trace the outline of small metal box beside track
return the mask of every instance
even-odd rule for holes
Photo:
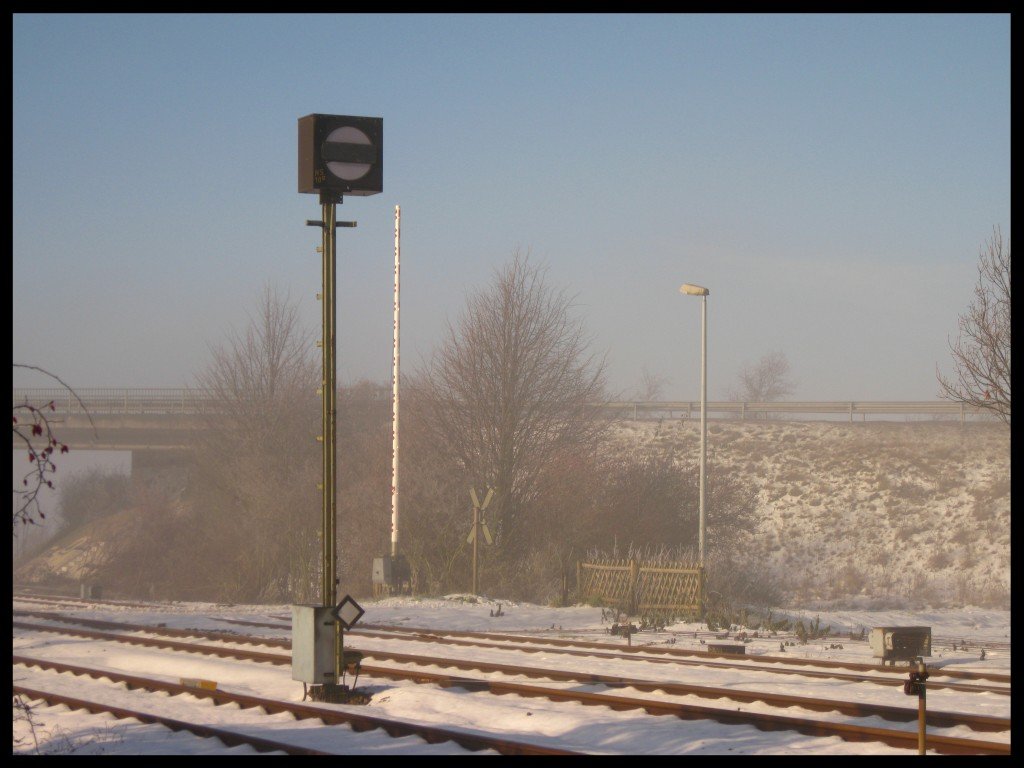
[[[333,606],[305,605],[292,605],[292,679],[313,685],[334,684],[336,680],[336,668],[335,645],[336,622]]]
[[[374,557],[372,563],[372,582],[374,585],[381,584],[391,584],[393,579],[392,566],[392,557],[384,556],[386,557]]]
[[[80,599],[102,599],[102,589],[100,585],[87,583],[82,583],[80,586]]]
[[[873,657],[882,659],[883,663],[901,661],[913,661],[918,657],[931,657],[931,627],[915,626],[904,627],[876,627],[872,629],[869,638],[869,643]]]
[[[742,644],[710,643],[707,646],[707,652],[710,654],[732,654],[745,655],[745,646]]]

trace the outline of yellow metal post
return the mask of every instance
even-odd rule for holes
[[[474,504],[473,509],[473,526],[472,530],[473,534],[472,569],[472,592],[474,596],[479,596],[478,575],[478,549],[480,537],[479,524],[479,507]]]
[[[322,314],[323,336],[322,340],[323,354],[322,382],[323,490],[322,504],[323,532],[322,552],[323,560],[322,605],[333,606],[336,601],[335,553],[336,490],[336,464],[335,455],[336,427],[336,332],[336,240],[335,236],[336,220],[336,203],[322,198],[323,288]]]
[[[919,704],[918,737],[918,753],[922,755],[926,754],[926,680],[928,675],[924,661],[922,657],[918,657],[918,671],[920,675],[919,686],[918,690]]]

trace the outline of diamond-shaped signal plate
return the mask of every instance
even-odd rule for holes
[[[359,620],[364,613],[364,609],[350,596],[346,595],[336,607],[333,612],[334,615],[343,628],[347,630],[351,629]]]

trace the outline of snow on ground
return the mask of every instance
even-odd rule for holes
[[[1010,430],[998,423],[925,421],[811,422],[779,419],[762,421],[711,419],[708,429],[709,467],[755,493],[756,535],[743,544],[750,560],[762,563],[786,598],[803,605],[873,596],[876,608],[908,605],[956,606],[979,604],[1002,608],[1010,607]],[[617,436],[619,449],[642,448],[672,456],[677,463],[690,465],[699,453],[699,419],[623,422]]]
[[[362,676],[358,686],[372,693],[372,701],[359,712],[481,732],[499,732],[507,737],[599,754],[908,754],[877,743],[855,743],[711,722],[681,720],[601,707],[402,683]],[[15,628],[13,652],[173,680],[188,676],[216,680],[222,689],[296,701],[302,699],[302,684],[291,680],[290,668],[73,638]],[[507,632],[626,645],[626,640],[608,635],[599,607],[553,608],[452,595],[440,599],[394,598],[362,602],[366,612],[359,625],[382,624],[431,629]],[[670,667],[651,661],[610,659],[596,656],[550,659],[543,652],[514,660],[502,649],[465,646],[444,650],[467,658],[542,666],[547,663],[633,679],[662,679],[671,672],[675,681],[705,685],[732,685],[736,688],[911,706],[901,688],[775,675],[763,672]],[[250,748],[228,748],[218,742],[131,721],[117,720],[38,704],[34,711],[39,752],[73,752],[77,754],[253,754]],[[354,734],[349,728],[213,705],[206,700],[204,723],[217,727],[236,728],[341,754],[460,754],[466,751],[451,743],[429,745],[416,738],[393,739],[378,731]],[[173,603],[144,609],[103,605],[68,610],[79,617],[287,637],[290,606],[249,606]],[[921,612],[885,611],[786,612],[789,616],[847,632],[875,626],[931,625],[933,636],[1007,642],[1011,639],[1009,611],[966,609]],[[103,700],[184,720],[192,718],[197,703],[192,696],[169,697],[110,686]],[[1009,716],[1009,697],[929,690],[929,708]],[[932,665],[1010,673],[1009,651],[990,650],[982,662],[978,650],[954,651],[933,646]],[[793,657],[873,662],[866,644],[833,638],[785,648]],[[14,682],[89,697],[84,690],[96,682],[20,666],[14,668]],[[634,634],[632,646],[652,645],[700,649],[700,641],[692,635],[704,625],[677,623],[663,632]],[[381,640],[350,632],[345,647],[391,649],[430,654],[430,644],[423,641]],[[14,754],[38,751],[26,724],[14,719]],[[763,705],[660,694],[667,700],[759,710]],[[777,638],[758,638],[747,645],[748,656],[780,655]],[[978,734],[945,728],[934,732],[999,741],[1010,734]],[[229,624],[229,618],[281,623],[282,630]],[[16,610],[40,610],[29,601],[13,601]],[[880,727],[917,727],[878,721]],[[572,688],[598,691],[599,687],[572,684]],[[808,714],[790,708],[788,715]],[[628,687],[614,692],[629,695]]]

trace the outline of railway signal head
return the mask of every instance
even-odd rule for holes
[[[317,114],[312,114],[298,119],[298,192],[303,193],[321,193],[362,196],[376,194],[382,192],[382,148],[383,118]]]

